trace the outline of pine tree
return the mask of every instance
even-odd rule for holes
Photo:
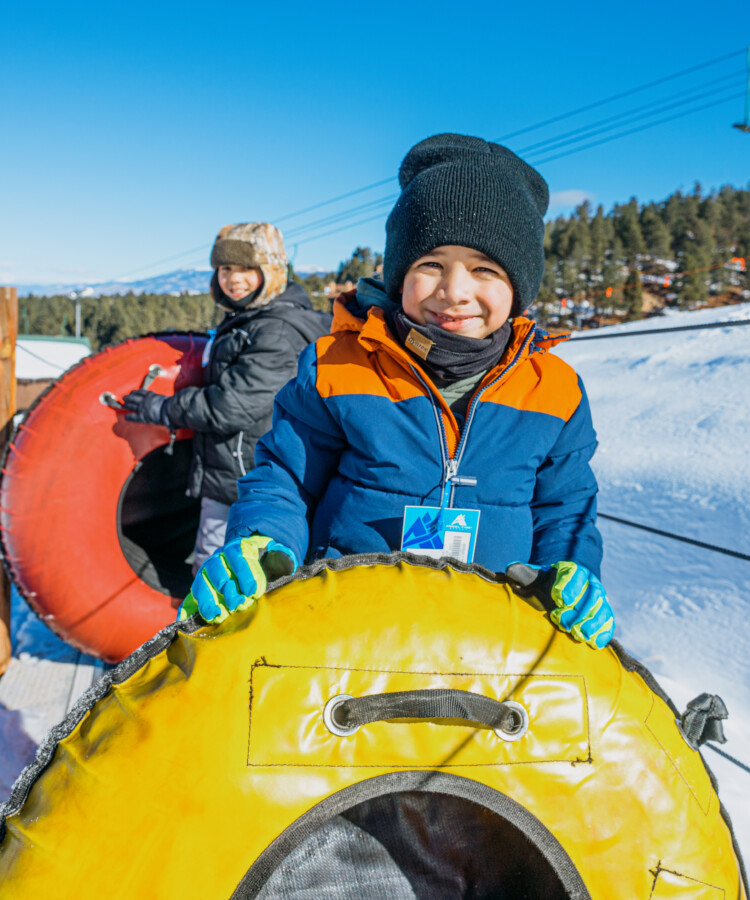
[[[644,207],[641,213],[640,220],[641,230],[647,254],[653,259],[668,258],[671,252],[671,243],[669,231],[664,221],[658,212],[656,204],[652,203]]]
[[[712,254],[714,247],[714,240],[708,225],[700,219],[696,219],[692,230],[686,238],[684,245],[684,250],[680,259],[679,272],[684,273],[680,279],[679,300],[681,308],[686,308],[707,301],[709,294],[710,271]]]
[[[628,204],[615,207],[615,225],[616,233],[622,243],[625,256],[630,264],[634,265],[638,257],[645,253],[646,247],[640,225],[638,206],[636,198],[632,197]]]
[[[374,254],[370,247],[357,247],[349,260],[342,262],[338,270],[336,278],[337,283],[356,282],[362,277],[373,276],[377,264],[382,261],[382,254]]]
[[[629,269],[627,277],[626,283],[623,289],[623,304],[626,311],[626,320],[637,320],[643,318],[643,296],[641,276],[639,271],[634,266]]]
[[[590,225],[591,245],[590,268],[591,275],[600,275],[604,264],[606,251],[608,242],[604,217],[603,205],[599,205],[595,215],[592,219]]]

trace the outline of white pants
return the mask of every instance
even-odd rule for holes
[[[200,567],[213,552],[224,545],[230,505],[209,498],[203,497],[201,501],[200,519],[194,549],[193,575],[195,575]]]

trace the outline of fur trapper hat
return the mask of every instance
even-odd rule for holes
[[[288,264],[281,232],[270,223],[242,223],[223,226],[216,238],[211,253],[211,266],[216,270],[223,265],[238,265],[260,269],[263,276],[263,283],[259,290],[240,301],[234,301],[222,291],[218,281],[218,272],[214,272],[211,282],[211,293],[215,302],[225,308],[234,310],[264,306],[287,288]]]

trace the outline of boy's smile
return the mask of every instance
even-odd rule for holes
[[[501,266],[478,251],[463,246],[445,245],[436,248],[416,261],[406,273],[402,291],[402,306],[407,316],[419,324],[435,325],[446,331],[470,338],[485,338],[499,328],[508,320],[513,300],[513,290],[506,272]]]
[[[218,268],[218,278],[221,289],[227,296],[236,301],[243,299],[260,288],[263,282],[263,277],[260,269],[247,267],[239,265],[223,265]]]

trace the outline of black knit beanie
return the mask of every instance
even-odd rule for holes
[[[387,293],[392,300],[400,303],[400,293],[406,273],[415,261],[438,246],[455,245],[470,247],[496,261],[507,273],[514,290],[511,316],[520,315],[536,297],[544,272],[544,217],[549,201],[548,186],[541,175],[507,148],[476,137],[447,133],[424,139],[408,152],[400,167],[399,178],[402,192],[387,221],[383,276]]]

